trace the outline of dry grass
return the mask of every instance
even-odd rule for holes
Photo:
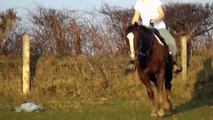
[[[93,56],[65,57],[47,55],[43,55],[38,58],[34,67],[36,72],[31,76],[32,82],[32,89],[29,95],[26,96],[22,95],[21,82],[21,59],[4,57],[1,57],[0,70],[0,82],[1,80],[0,89],[0,104],[1,108],[9,108],[19,104],[26,100],[31,100],[42,104],[46,107],[52,109],[58,109],[69,110],[73,108],[81,109],[84,105],[94,105],[107,103],[108,101],[119,98],[123,98],[127,106],[147,103],[147,97],[145,89],[139,80],[137,73],[132,73],[128,75],[124,75],[124,69],[127,63],[127,56],[103,56],[105,55]],[[190,109],[190,107],[197,107],[200,105],[212,105],[212,96],[213,91],[212,87],[213,81],[206,73],[206,68],[203,67],[203,63],[206,59],[213,58],[213,54],[210,49],[206,54],[201,53],[193,53],[188,73],[188,80],[184,82],[181,78],[181,75],[174,75],[173,84],[173,97],[174,106],[180,110],[184,108]],[[208,70],[213,71],[213,68],[208,68]],[[1,62],[6,61],[8,62]]]

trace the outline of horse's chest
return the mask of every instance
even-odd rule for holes
[[[154,60],[150,60],[147,65],[147,68],[149,72],[154,73],[158,72],[160,69],[164,68],[164,62],[162,61]]]

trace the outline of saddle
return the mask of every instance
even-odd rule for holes
[[[155,28],[151,28],[153,32],[159,39],[163,44],[164,46],[168,46],[164,39],[160,34],[158,30]]]
[[[154,23],[151,22],[151,19],[150,22],[150,26],[149,26],[154,35],[155,35],[159,38],[160,42],[162,42],[164,46],[168,46],[164,39],[160,34],[158,30],[154,27]]]

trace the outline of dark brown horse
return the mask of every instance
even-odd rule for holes
[[[134,37],[134,47],[135,51],[136,59],[134,62],[138,71],[140,78],[140,79],[145,86],[146,87],[148,96],[151,101],[151,105],[152,109],[151,116],[164,116],[164,110],[165,108],[169,110],[171,110],[172,107],[170,95],[171,90],[172,70],[173,68],[171,55],[169,54],[168,47],[165,43],[165,42],[160,43],[155,36],[158,33],[157,30],[148,28],[142,25],[138,25],[136,22],[134,25],[128,27],[126,32],[128,33],[126,34],[133,33]],[[151,83],[152,82],[153,82],[157,89],[158,95],[157,99],[155,98]],[[163,96],[164,86],[165,87],[166,94],[166,98],[164,102]]]

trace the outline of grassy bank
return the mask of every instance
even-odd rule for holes
[[[144,87],[139,80],[137,73],[132,73],[124,76],[124,69],[127,64],[127,56],[102,56],[104,55],[94,56],[65,57],[58,56],[44,55],[40,56],[32,57],[31,66],[31,91],[29,95],[25,96],[22,93],[22,61],[20,57],[9,57],[1,56],[0,67],[0,107],[0,117],[13,119],[14,116],[21,119],[23,115],[27,118],[33,115],[42,119],[49,118],[56,118],[54,113],[57,113],[59,117],[66,119],[70,117],[82,119],[102,119],[106,118],[113,119],[130,119],[134,118],[137,119],[144,117],[148,119],[149,115],[148,98]],[[212,119],[213,93],[213,82],[212,77],[213,69],[211,65],[212,63],[213,54],[210,49],[209,51],[193,52],[188,70],[188,81],[183,81],[180,74],[174,75],[173,82],[173,103],[175,108],[176,108],[173,115],[168,117],[168,119],[183,119],[192,116],[196,119],[197,118]],[[33,101],[37,103],[42,104],[47,111],[40,113],[14,113],[9,110],[19,105],[24,101]],[[9,117],[5,117],[6,114]]]

